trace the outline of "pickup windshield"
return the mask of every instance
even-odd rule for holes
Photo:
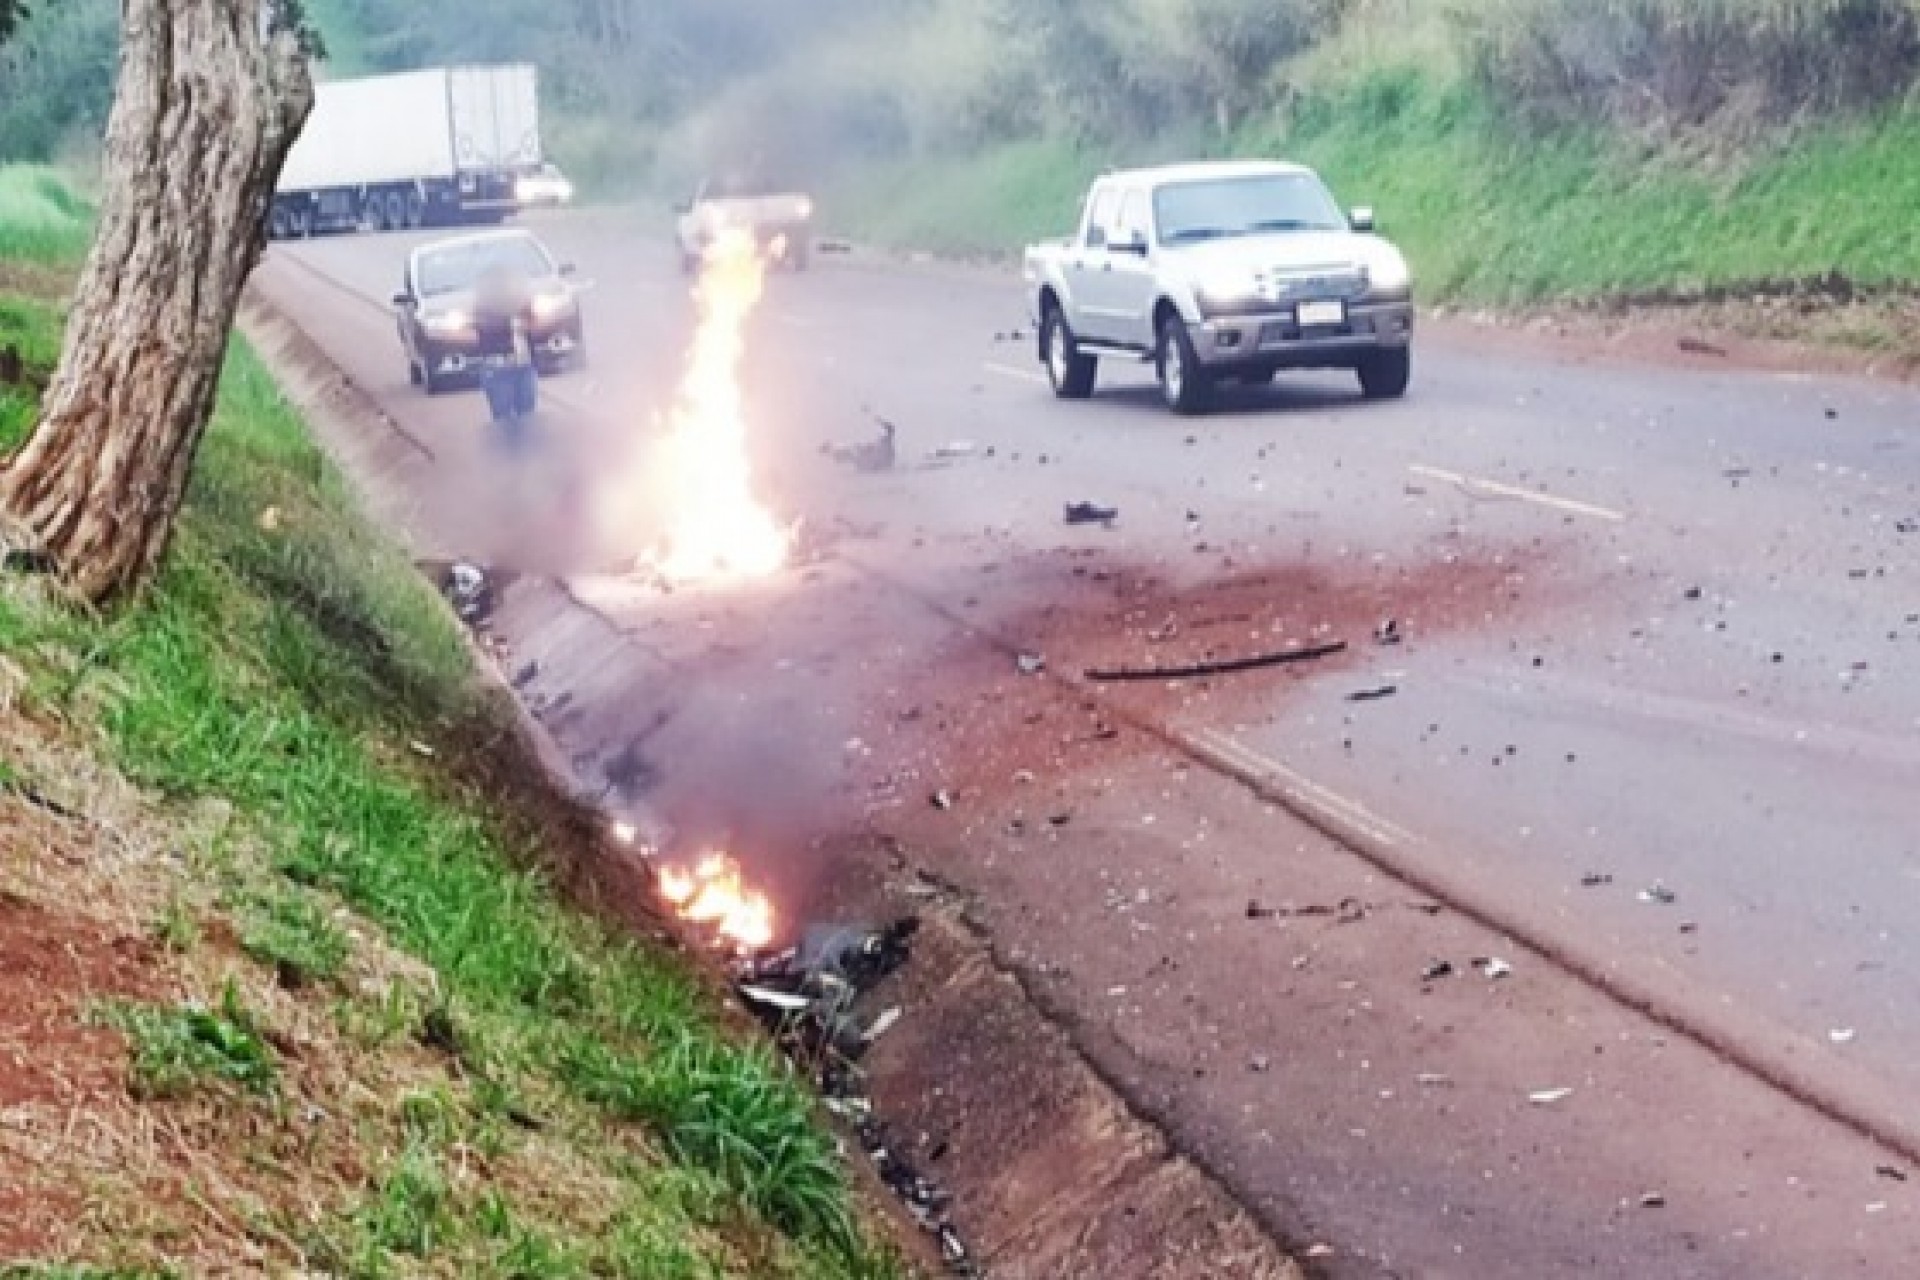
[[[477,241],[433,250],[422,254],[416,263],[420,296],[427,297],[471,289],[483,273],[495,267],[505,267],[532,279],[541,279],[554,274],[553,264],[539,243],[529,237],[514,236],[495,240]]]
[[[1309,174],[1269,174],[1252,176],[1179,182],[1160,186],[1154,193],[1155,218],[1160,244],[1170,246],[1217,238],[1275,232],[1346,229],[1348,224],[1324,184]]]

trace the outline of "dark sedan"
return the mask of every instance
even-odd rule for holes
[[[543,243],[530,232],[518,229],[477,233],[431,242],[412,251],[407,260],[402,290],[394,296],[399,334],[408,361],[410,381],[434,395],[477,374],[479,337],[474,321],[475,288],[482,276],[496,268],[508,268],[527,280],[532,292],[529,333],[539,371],[549,374],[584,355],[582,316],[571,264],[560,263]]]

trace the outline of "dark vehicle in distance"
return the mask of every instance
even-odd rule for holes
[[[488,273],[504,268],[518,274],[529,286],[527,333],[538,369],[545,375],[584,358],[583,323],[573,264],[561,263],[533,233],[519,229],[482,232],[434,241],[414,249],[408,257],[401,291],[394,296],[398,333],[408,362],[410,382],[435,395],[459,381],[471,381],[480,373],[480,337],[475,321],[476,288]]]

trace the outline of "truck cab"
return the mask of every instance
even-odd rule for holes
[[[1219,383],[1269,381],[1283,368],[1352,368],[1370,399],[1402,396],[1409,382],[1413,312],[1411,272],[1399,251],[1375,232],[1370,211],[1343,212],[1319,176],[1304,166],[1277,161],[1191,163],[1115,173],[1097,179],[1086,194],[1078,228],[1072,238],[1029,247],[1024,258],[1029,301],[1039,337],[1037,353],[1058,396],[1076,400],[1092,395],[1099,360],[1152,361],[1168,406],[1183,414],[1207,408]]]

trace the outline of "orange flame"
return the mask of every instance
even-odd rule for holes
[[[661,462],[666,482],[661,498],[667,503],[665,544],[651,557],[653,567],[671,583],[772,575],[787,563],[793,531],[781,525],[755,496],[738,371],[745,351],[745,323],[762,295],[767,264],[750,233],[728,229],[707,246],[695,294],[698,318],[689,364],[674,405]]]
[[[692,867],[662,866],[657,874],[660,894],[685,921],[711,927],[718,937],[751,951],[769,946],[774,936],[775,912],[768,897],[747,887],[740,864],[723,853],[708,853]]]

